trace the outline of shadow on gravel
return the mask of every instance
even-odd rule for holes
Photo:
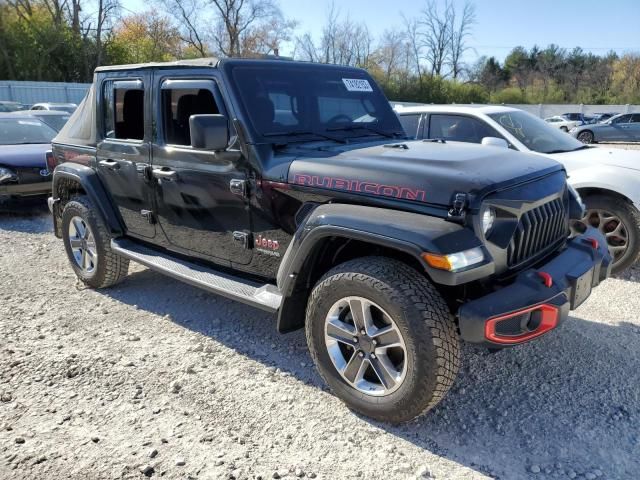
[[[43,233],[52,231],[52,225],[50,219],[50,214],[45,199],[37,198],[38,199],[15,200],[6,201],[0,204],[0,229],[30,233]]]
[[[456,383],[444,401],[430,413],[411,423],[399,426],[370,422],[378,427],[419,447],[493,477],[511,479],[528,478],[531,465],[539,465],[543,478],[547,475],[573,478],[568,472],[574,471],[579,477],[601,469],[605,478],[640,478],[640,392],[640,326],[628,323],[612,325],[571,318],[557,330],[535,342],[492,354],[482,349],[466,345],[463,350],[463,367]],[[210,337],[232,349],[255,360],[288,372],[307,384],[325,388],[311,364],[302,331],[280,336],[275,331],[275,318],[256,309],[205,293],[147,270],[132,274],[120,287],[104,291],[105,295],[160,315],[169,315],[176,324]]]

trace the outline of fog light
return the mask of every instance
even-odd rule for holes
[[[422,256],[425,261],[432,267],[437,269],[450,271],[454,272],[481,263],[484,259],[484,254],[481,248],[477,247],[465,251],[444,255],[440,255],[429,253],[423,253]]]

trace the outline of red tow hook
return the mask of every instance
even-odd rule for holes
[[[586,239],[585,237],[585,241],[591,245],[594,250],[598,250],[599,246],[599,243],[597,239],[591,237],[587,237]]]
[[[541,271],[537,272],[537,273],[540,278],[542,278],[544,284],[547,288],[551,288],[553,285],[553,279],[550,274]]]

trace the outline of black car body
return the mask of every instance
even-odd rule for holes
[[[229,59],[99,68],[88,96],[54,141],[54,193],[50,201],[57,235],[67,239],[69,218],[78,219],[85,205],[93,204],[108,233],[112,252],[198,286],[278,313],[278,329],[283,332],[302,327],[311,306],[310,291],[329,270],[357,258],[382,257],[410,265],[415,276],[426,278],[444,299],[462,339],[496,348],[521,343],[554,329],[609,273],[610,257],[599,233],[593,230],[569,241],[569,218],[582,214],[582,204],[567,184],[563,166],[548,159],[501,149],[439,142],[409,141],[381,90],[363,69],[282,61]],[[88,245],[77,239],[67,250],[76,254]],[[89,269],[74,269],[91,285]],[[353,406],[375,416],[369,408]],[[88,199],[73,203],[78,194]]]
[[[18,117],[11,114],[0,114],[0,197],[21,197],[41,195],[48,195],[51,191],[51,173],[47,164],[47,158],[51,159],[51,139],[55,136],[56,132],[36,118],[28,117]]]

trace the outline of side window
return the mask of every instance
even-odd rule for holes
[[[164,130],[165,144],[191,146],[189,119],[192,115],[205,114],[216,114],[220,113],[211,90],[206,88],[162,88],[162,119]]]
[[[496,131],[484,122],[475,118],[459,115],[435,114],[431,114],[429,124],[429,134],[428,138],[471,143],[481,143],[482,139],[486,137],[496,137],[503,138]]]
[[[631,121],[631,115],[621,115],[621,116],[617,118],[612,121],[613,124],[628,123]]]
[[[640,114],[632,114],[630,122],[633,123],[640,123]]]
[[[143,140],[144,136],[144,90],[141,80],[131,81],[105,81],[103,85],[103,121],[105,138],[136,140]]]
[[[420,120],[420,114],[408,114],[404,115],[398,115],[403,128],[407,135],[411,137],[416,137],[418,132],[418,128]]]

